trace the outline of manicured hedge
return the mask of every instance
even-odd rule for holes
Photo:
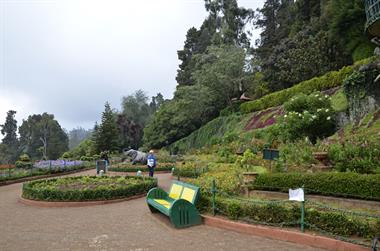
[[[80,177],[71,177],[56,179],[40,180],[29,182],[23,184],[22,197],[27,199],[49,201],[86,201],[107,200],[125,198],[135,195],[146,193],[152,188],[157,186],[157,180],[152,178],[132,177],[122,177],[118,176],[114,177],[78,176]]]
[[[299,227],[300,217],[300,203],[278,203],[259,201],[254,201],[250,202],[245,200],[231,199],[217,197],[216,202],[217,214],[226,216],[231,219],[277,226],[287,225]],[[380,220],[360,217],[354,217],[351,215],[333,211],[319,211],[314,208],[308,206],[306,201],[305,221],[307,228],[312,225],[331,234],[343,236],[352,236],[366,238],[372,238],[380,232]],[[212,204],[210,198],[203,195],[198,206],[201,211],[211,213]]]
[[[82,165],[72,166],[60,169],[53,168],[51,169],[33,168],[33,166],[29,169],[21,169],[21,170],[17,168],[11,170],[11,175],[5,174],[4,176],[0,176],[0,183],[5,182],[11,180],[15,180],[30,177],[46,175],[61,173],[71,172],[77,170],[83,170],[87,169],[92,168],[93,164],[91,163],[87,163]]]
[[[141,167],[112,167],[108,169],[109,171],[118,172],[136,172],[140,170],[140,171],[144,172],[148,172],[150,170],[145,166]],[[157,167],[153,170],[156,171],[171,171],[174,166],[165,166],[161,167]]]
[[[278,191],[287,192],[289,188],[296,188],[305,185],[306,194],[318,194],[332,196],[363,199],[380,201],[380,174],[374,174],[370,175],[353,173],[334,173],[284,173],[262,174],[258,176],[255,182],[251,184],[252,188],[258,190]]]
[[[354,71],[354,66],[358,66],[366,64],[370,62],[373,58],[369,58],[357,62],[352,66],[346,66],[338,71],[329,72],[324,75],[320,77],[316,77],[309,80],[304,81],[290,88],[275,92],[269,94],[259,99],[244,103],[240,106],[240,110],[245,113],[263,110],[268,108],[277,106],[281,105],[294,96],[301,93],[308,94],[317,91],[321,91],[343,85],[344,79],[350,75]]]

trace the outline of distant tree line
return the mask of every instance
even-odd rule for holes
[[[5,123],[0,126],[3,137],[0,147],[0,163],[14,163],[21,154],[27,154],[32,159],[56,159],[60,157],[62,153],[68,150],[68,137],[66,133],[55,119],[53,115],[45,113],[36,115],[32,115],[22,122],[21,126],[17,128],[17,122],[15,118],[16,111],[11,110],[7,112]],[[19,133],[19,138],[17,135],[17,129]]]
[[[138,90],[134,93],[123,97],[121,104],[121,111],[112,108],[108,102],[106,102],[102,114],[100,123],[95,123],[93,130],[91,130],[90,136],[83,140],[68,152],[64,155],[69,158],[77,158],[90,159],[97,156],[102,152],[106,151],[113,152],[121,152],[122,150],[131,148],[138,149],[142,146],[143,130],[145,126],[150,120],[153,114],[166,102],[162,94],[160,93],[152,97],[150,101],[146,93],[142,90]]]

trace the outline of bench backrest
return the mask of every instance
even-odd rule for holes
[[[169,197],[173,198],[174,199],[180,199],[178,198],[184,199],[188,201],[193,204],[195,204],[198,198],[199,191],[199,187],[186,183],[178,181],[173,181],[172,185],[169,192]]]

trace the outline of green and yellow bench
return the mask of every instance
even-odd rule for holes
[[[147,203],[152,213],[160,212],[169,217],[169,218],[173,225],[177,228],[181,228],[199,224],[201,224],[201,218],[199,213],[195,206],[195,204],[199,196],[199,188],[190,184],[174,180],[168,193],[160,188],[154,188],[149,191],[147,195]]]

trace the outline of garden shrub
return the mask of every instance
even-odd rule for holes
[[[342,89],[338,91],[332,96],[331,97],[331,104],[334,111],[339,112],[346,112],[348,108],[348,101],[346,96],[343,90]]]
[[[28,154],[25,153],[21,155],[20,156],[19,158],[15,163],[16,168],[29,169],[33,167],[33,163],[32,163],[30,158]]]
[[[207,171],[207,167],[206,165],[202,166],[194,162],[186,162],[186,163],[182,165],[175,168],[173,174],[175,176],[185,177],[190,178],[196,178],[200,176],[203,173]]]
[[[348,171],[360,173],[374,173],[380,166],[380,144],[378,139],[373,139],[367,137],[363,138],[353,137],[343,143],[338,143],[330,145],[328,151],[328,155],[330,160],[333,164],[335,169],[342,172]]]
[[[280,121],[280,126],[283,130],[283,134],[291,141],[307,137],[314,143],[315,143],[318,138],[323,138],[332,135],[335,131],[335,111],[332,109],[330,100],[328,96],[317,92],[309,95],[301,94],[294,97],[284,104],[286,113]]]
[[[261,174],[258,176],[255,182],[251,184],[251,188],[258,190],[277,191],[288,192],[288,188],[296,188],[304,186],[305,188],[306,194],[317,194],[331,196],[375,200],[380,201],[380,174],[365,175],[354,173],[334,173],[283,173]]]
[[[168,151],[161,149],[156,155],[158,161],[162,163],[175,163],[176,161],[176,157],[172,156]]]
[[[280,153],[280,157],[279,162],[283,161],[284,166],[286,162],[286,171],[304,171],[308,170],[315,161],[313,154],[314,149],[312,143],[307,140],[300,140],[295,142],[289,142],[285,144],[281,144],[279,148]]]
[[[84,176],[82,177],[71,177],[55,179],[31,181],[23,184],[22,195],[23,198],[35,200],[54,201],[80,201],[103,200],[107,200],[130,197],[131,196],[148,192],[152,188],[157,186],[157,180],[152,178],[130,177],[131,176],[121,177],[98,177]]]
[[[239,194],[241,190],[240,185],[241,187],[242,181],[240,176],[240,172],[234,169],[227,170],[220,169],[219,171],[215,170],[203,173],[199,175],[196,179],[192,180],[192,183],[200,187],[204,192],[209,193],[211,190],[213,180],[215,180],[216,188],[221,192],[228,194]]]
[[[366,64],[373,59],[369,58],[359,61],[357,61],[354,66],[348,66],[344,67],[338,71],[329,72],[324,75],[320,77],[316,77],[309,80],[304,81],[290,88],[275,92],[269,94],[259,99],[252,101],[247,102],[242,104],[240,108],[242,112],[247,113],[263,110],[268,108],[277,106],[281,105],[287,101],[292,97],[301,93],[305,94],[309,94],[316,91],[321,91],[340,86],[343,84],[344,79],[352,73],[355,66],[358,66]]]

